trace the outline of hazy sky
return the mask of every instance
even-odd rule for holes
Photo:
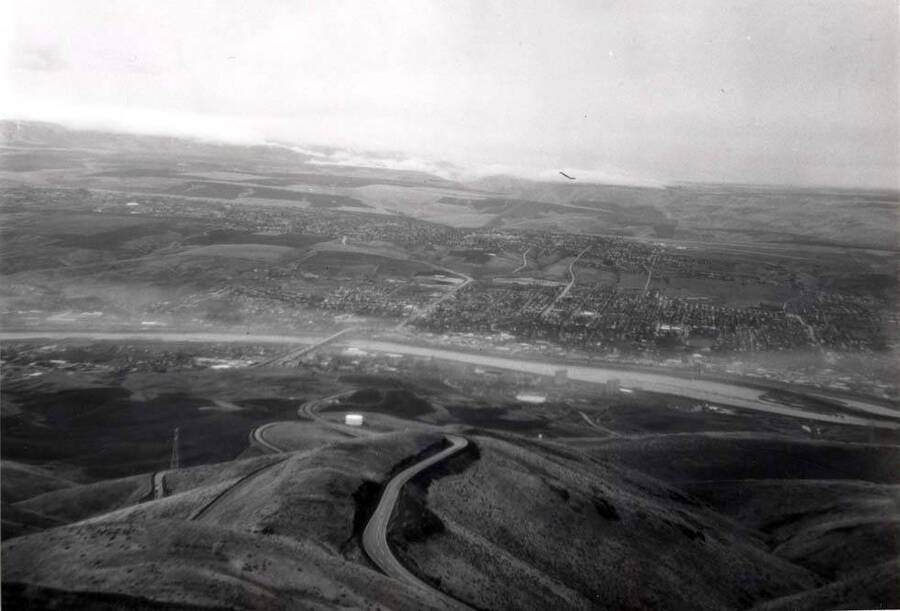
[[[329,2],[277,1],[72,1],[0,0],[0,40],[10,41],[0,58],[0,113],[6,117],[43,119],[90,126],[249,140],[264,138],[406,152],[417,158],[442,159],[475,169],[550,176],[560,168],[587,177],[620,181],[721,180],[747,182],[898,186],[898,10],[896,1],[716,0],[471,1]]]

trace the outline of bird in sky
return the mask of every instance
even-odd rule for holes
[[[575,180],[575,178],[561,171],[559,171],[559,174],[570,180]]]

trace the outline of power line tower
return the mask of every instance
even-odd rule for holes
[[[173,433],[173,442],[171,458],[170,465],[170,469],[179,469],[179,430],[176,426]]]

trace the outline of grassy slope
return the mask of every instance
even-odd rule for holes
[[[0,492],[5,503],[15,503],[47,492],[77,485],[77,483],[59,476],[42,468],[27,464],[10,460],[1,460],[0,465],[0,471],[2,471],[2,492]]]
[[[314,422],[302,421],[290,421],[280,423],[265,430],[264,434],[265,440],[281,449],[296,451],[309,450],[335,441],[346,441],[348,437]]]
[[[754,608],[754,611],[817,611],[834,608],[851,609],[869,609],[897,607],[900,600],[900,580],[896,579],[900,571],[900,559],[896,559],[859,572],[835,582],[814,590],[770,601]]]
[[[67,488],[40,495],[17,504],[19,508],[57,519],[64,523],[76,521],[137,503],[152,494],[150,475],[144,474],[130,477],[108,480],[82,486]]]
[[[785,437],[738,434],[724,434],[714,435],[700,433],[685,435],[665,435],[631,439],[616,439],[600,441],[591,446],[590,453],[634,468],[665,481],[685,483],[689,482],[746,479],[825,479],[860,480],[878,483],[900,483],[900,472],[895,468],[900,462],[900,446],[891,446],[794,439]]]
[[[27,583],[61,590],[140,595],[159,602],[260,609],[332,608],[345,605],[354,608],[365,608],[371,598],[395,609],[422,609],[423,602],[374,571],[362,569],[324,550],[314,542],[281,537],[265,537],[220,527],[216,525],[176,520],[153,520],[141,523],[101,522],[68,526],[35,536],[13,539],[4,546],[4,584]]]
[[[598,605],[610,608],[733,608],[816,587],[822,581],[804,569],[769,554],[762,543],[737,526],[662,483],[604,462],[534,443],[528,447],[479,436],[480,458],[460,473],[432,481],[427,505],[442,525],[433,527],[430,538],[414,532],[404,543],[406,560],[458,597],[482,608],[588,608]]]
[[[687,491],[749,527],[765,532],[775,554],[808,568],[830,579],[834,579],[865,567],[871,567],[897,556],[900,551],[900,529],[897,518],[900,501],[900,487],[859,481],[819,480],[746,480],[742,481],[697,483],[685,487]]]
[[[3,583],[19,583],[67,591],[87,589],[108,594],[140,594],[155,601],[276,609],[347,606],[364,609],[373,600],[391,608],[412,609],[427,607],[428,600],[386,579],[363,562],[347,562],[347,556],[360,558],[355,548],[358,504],[355,495],[366,482],[382,482],[398,463],[439,441],[438,435],[409,434],[340,443],[309,452],[263,457],[222,465],[219,472],[209,466],[192,470],[187,474],[168,473],[175,494],[164,499],[142,503],[83,522],[8,541],[3,548]],[[195,520],[188,519],[218,496],[219,500]],[[241,476],[262,468],[243,480]]]

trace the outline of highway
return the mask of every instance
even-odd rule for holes
[[[339,338],[353,331],[361,330],[357,327],[347,327],[323,339],[318,340],[310,345],[295,349],[272,359],[256,364],[255,367],[273,367],[284,366],[292,361],[297,360],[319,348],[335,341]]]
[[[702,379],[690,380],[666,374],[591,366],[569,365],[496,356],[373,340],[359,340],[352,342],[353,346],[370,351],[405,354],[466,363],[488,368],[503,369],[544,376],[554,376],[557,371],[566,370],[569,379],[591,383],[604,384],[610,379],[619,379],[623,387],[682,396],[719,405],[724,405],[780,415],[837,424],[867,426],[894,430],[900,428],[900,412],[894,409],[858,400],[847,400],[829,397],[823,393],[815,394],[875,416],[890,418],[896,421],[875,420],[855,415],[820,413],[763,401],[760,397],[765,391],[741,385]]]
[[[449,435],[445,438],[451,443],[450,447],[409,467],[392,478],[385,487],[381,498],[363,533],[362,542],[364,550],[370,559],[387,575],[420,590],[425,590],[439,602],[440,608],[453,609],[469,609],[466,605],[426,584],[406,569],[393,554],[387,541],[387,531],[402,488],[411,478],[431,466],[457,453],[467,447],[468,441],[461,437]]]
[[[610,379],[619,379],[622,386],[662,393],[682,396],[719,405],[725,405],[785,416],[836,424],[868,426],[894,430],[900,427],[900,411],[858,399],[847,399],[831,396],[823,392],[808,393],[852,408],[857,411],[898,421],[897,423],[871,419],[855,415],[820,413],[763,401],[759,398],[763,391],[739,384],[706,380],[689,380],[672,375],[597,366],[570,365],[529,360],[383,341],[361,339],[343,343],[372,351],[405,354],[459,362],[544,376],[553,376],[559,369],[565,369],[572,380],[603,384]],[[33,332],[0,332],[0,341],[37,338],[58,340],[68,338],[103,340],[133,340],[274,343],[297,343],[314,344],[322,341],[322,337],[283,336],[216,333],[127,333],[97,332],[37,331]],[[316,416],[309,416],[345,432],[349,429]]]
[[[760,400],[760,390],[738,384],[708,380],[689,380],[668,374],[593,366],[571,365],[519,359],[383,341],[362,339],[344,343],[373,351],[397,353],[454,361],[551,377],[560,369],[566,369],[569,379],[602,384],[615,377],[626,387],[682,396],[712,403],[816,421],[892,429],[900,428],[900,424],[853,415],[819,413],[798,408],[778,405]],[[296,343],[317,344],[323,341],[321,337],[281,336],[216,333],[118,333],[97,332],[38,331],[32,332],[0,332],[0,340],[83,338],[97,340],[133,340],[274,343]],[[900,411],[861,400],[832,397],[817,391],[815,395],[869,414],[900,421]],[[313,416],[309,416],[324,423],[329,421]],[[341,427],[342,433],[351,427]]]

